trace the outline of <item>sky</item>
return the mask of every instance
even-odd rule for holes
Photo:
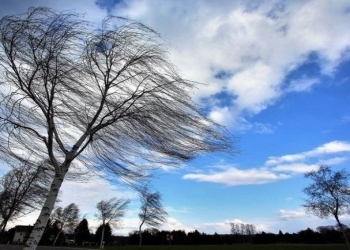
[[[152,28],[161,34],[169,50],[170,58],[184,78],[207,84],[198,87],[193,94],[194,100],[206,110],[208,117],[225,126],[234,137],[238,139],[239,154],[230,157],[214,154],[202,156],[175,169],[159,169],[154,174],[153,187],[162,194],[164,206],[169,215],[167,222],[158,229],[166,230],[183,230],[225,234],[230,233],[230,223],[248,223],[256,226],[257,231],[273,232],[297,232],[308,227],[314,229],[322,225],[335,225],[334,219],[320,219],[306,212],[302,206],[306,197],[302,191],[310,182],[303,177],[306,172],[317,169],[320,164],[330,165],[333,170],[349,169],[350,155],[350,0],[284,0],[247,1],[207,0],[144,0],[64,0],[58,1],[36,0],[0,0],[0,16],[25,12],[30,6],[46,6],[59,11],[70,10],[85,14],[88,21],[99,23],[107,15],[123,16],[138,21]],[[118,228],[114,228],[114,235],[125,235],[138,228],[139,222],[137,215],[140,204],[138,194],[128,187],[111,183],[95,175],[87,182],[75,182],[67,179],[63,184],[58,205],[65,206],[75,201],[82,213],[88,219],[93,232],[99,223],[94,217],[96,205],[101,199],[120,198],[132,200],[128,210]],[[33,224],[38,213],[33,213],[12,224]],[[344,224],[350,224],[350,215],[340,217]],[[0,165],[0,174],[8,170],[5,165]]]

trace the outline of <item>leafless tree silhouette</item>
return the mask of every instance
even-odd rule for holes
[[[338,226],[342,233],[349,249],[350,249],[348,237],[346,233],[346,226],[340,222],[339,216],[343,214],[348,214],[350,211],[350,190],[349,185],[350,175],[346,170],[336,171],[332,171],[329,166],[320,166],[319,170],[312,171],[305,174],[306,177],[312,180],[311,184],[303,190],[308,197],[305,202],[304,206],[305,208],[321,218],[326,218],[330,216],[334,217]]]
[[[48,192],[48,181],[52,178],[52,174],[44,163],[39,166],[32,166],[29,158],[27,161],[22,163],[17,161],[10,164],[12,169],[0,179],[0,214],[1,218],[0,229],[0,238],[4,231],[8,222],[16,219],[41,208]]]
[[[113,198],[109,200],[104,200],[100,201],[97,205],[97,209],[98,211],[96,215],[97,219],[98,219],[103,222],[102,223],[102,232],[100,244],[100,249],[103,249],[105,226],[107,224],[116,226],[116,225],[124,215],[125,211],[127,207],[130,202],[129,200],[125,200]]]
[[[59,227],[59,231],[57,234],[53,243],[53,245],[55,245],[58,239],[64,228],[70,228],[72,232],[77,225],[78,224],[79,210],[78,206],[74,203],[72,203],[67,206],[63,208],[59,206],[54,211],[52,216],[53,220],[57,222]]]
[[[142,243],[142,227],[144,224],[155,227],[166,221],[167,212],[165,211],[161,202],[162,198],[160,193],[158,192],[150,192],[149,188],[146,186],[141,190],[140,194],[141,202],[141,206],[139,216],[141,222],[139,228],[139,248],[141,247]]]
[[[119,18],[106,18],[99,29],[91,28],[91,24],[85,22],[79,14],[70,12],[57,13],[49,8],[30,8],[24,15],[11,15],[0,19],[0,88],[1,92],[0,113],[0,150],[2,158],[25,157],[30,154],[38,160],[49,159],[55,173],[47,199],[26,245],[25,250],[35,249],[53,209],[58,192],[68,171],[83,166],[93,171],[105,171],[133,184],[147,175],[146,170],[163,164],[175,166],[181,162],[190,160],[200,153],[233,149],[225,130],[211,120],[206,118],[191,99],[189,92],[195,87],[196,83],[182,79],[168,59],[158,34],[151,29],[139,23]]]

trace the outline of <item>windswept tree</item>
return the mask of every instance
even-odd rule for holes
[[[102,231],[101,235],[100,248],[102,249],[104,245],[103,243],[104,241],[104,233],[106,224],[112,225],[116,226],[125,213],[125,211],[130,201],[129,200],[125,200],[113,198],[109,200],[104,200],[100,201],[97,205],[97,211],[96,218],[102,222]]]
[[[54,210],[52,218],[57,222],[59,226],[59,230],[57,234],[53,243],[53,245],[55,245],[63,229],[66,228],[70,229],[71,232],[73,232],[74,228],[77,224],[78,219],[79,215],[79,210],[78,206],[74,203],[70,203],[67,207],[63,208],[62,207],[58,207]]]
[[[39,166],[32,166],[29,158],[27,161],[21,163],[17,161],[16,163],[13,162],[10,164],[12,168],[7,174],[0,178],[0,214],[1,218],[0,229],[0,239],[9,221],[17,219],[20,217],[32,212],[37,209],[40,209],[48,192],[47,181],[51,175],[44,163]]]
[[[307,197],[304,206],[306,209],[321,218],[327,218],[332,215],[335,219],[339,228],[343,234],[349,250],[350,248],[349,241],[346,232],[346,226],[340,222],[339,216],[343,214],[348,214],[350,211],[350,190],[349,181],[350,175],[346,170],[336,171],[332,171],[329,166],[320,166],[318,170],[315,170],[305,174],[305,177],[311,179],[312,183],[303,190]]]
[[[146,187],[140,192],[141,206],[139,216],[141,222],[139,228],[139,248],[141,247],[142,243],[142,226],[145,224],[149,226],[156,227],[160,225],[162,223],[166,221],[167,212],[165,211],[161,202],[162,197],[160,193],[158,192],[150,192],[148,188]]]
[[[24,250],[35,250],[53,209],[59,190],[68,171],[84,166],[93,171],[103,171],[136,185],[140,179],[146,176],[146,170],[165,164],[169,166],[175,166],[184,161],[190,160],[201,153],[226,150],[231,150],[232,146],[224,129],[203,115],[201,111],[193,102],[189,93],[196,86],[195,82],[184,80],[177,72],[173,64],[169,61],[161,40],[155,31],[139,23],[119,18],[106,18],[98,28],[81,19],[81,15],[70,12],[56,12],[47,8],[30,8],[26,14],[5,16],[0,21],[0,151],[2,158],[21,158],[31,154],[38,162],[48,158],[55,173],[44,205]]]

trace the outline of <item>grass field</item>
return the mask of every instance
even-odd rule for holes
[[[222,245],[214,246],[210,245],[202,246],[183,246],[179,245],[179,246],[175,245],[165,246],[142,246],[140,250],[347,250],[346,245],[318,245],[288,244],[269,244],[265,245]],[[117,247],[107,247],[106,250],[139,250],[138,246],[119,246]]]

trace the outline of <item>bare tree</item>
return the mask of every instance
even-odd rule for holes
[[[0,238],[4,231],[8,222],[16,219],[41,208],[48,191],[46,182],[49,178],[51,176],[44,164],[40,166],[32,166],[29,158],[27,161],[22,163],[16,162],[17,163],[12,162],[11,165],[12,169],[0,179],[0,214],[1,218],[0,229]]]
[[[160,193],[158,192],[150,192],[148,188],[146,186],[140,193],[141,202],[141,206],[139,216],[141,222],[139,228],[139,248],[141,247],[142,243],[142,227],[144,224],[155,227],[166,221],[167,212],[165,211],[161,202],[162,197]]]
[[[67,207],[63,208],[61,207],[57,207],[54,211],[53,216],[52,216],[54,220],[58,222],[59,227],[59,231],[57,234],[53,243],[53,245],[55,245],[64,227],[71,229],[72,232],[77,224],[79,215],[79,210],[78,206],[74,203],[70,203]]]
[[[332,171],[329,166],[321,166],[318,170],[309,172],[304,175],[312,180],[311,184],[303,190],[308,197],[304,205],[305,208],[321,218],[326,218],[330,216],[334,217],[338,226],[342,233],[349,249],[350,249],[349,241],[346,232],[346,227],[340,221],[339,217],[340,215],[349,213],[350,205],[350,197],[349,178],[350,176],[348,172],[344,170],[338,171]]]
[[[113,198],[107,201],[103,200],[98,203],[97,205],[97,209],[98,211],[96,215],[97,218],[102,221],[102,234],[100,244],[100,249],[104,249],[103,248],[105,226],[107,223],[111,225],[116,225],[119,221],[124,215],[126,209],[130,201],[128,200],[125,201],[121,199],[120,199]]]
[[[32,233],[27,241],[25,250],[35,250],[55,204],[58,192],[68,171],[84,165],[92,171],[105,171],[133,184],[137,184],[139,179],[147,176],[145,170],[164,164],[175,166],[181,162],[190,160],[200,153],[227,150],[233,152],[231,143],[224,129],[205,117],[191,99],[189,91],[195,87],[196,83],[182,79],[167,58],[167,54],[157,33],[141,24],[123,19],[108,18],[103,22],[101,27],[92,29],[90,24],[81,19],[79,14],[68,12],[56,13],[48,8],[30,8],[26,14],[6,16],[0,20],[0,96],[0,152],[2,158],[19,158],[31,154],[39,161],[48,158],[55,174],[49,189],[49,193]]]
[[[251,242],[253,237],[254,234],[255,236],[256,230],[256,229],[254,225],[253,224],[235,223],[231,222],[233,223],[230,223],[231,229],[231,234],[234,235],[236,241],[244,243],[247,239],[248,242]]]

